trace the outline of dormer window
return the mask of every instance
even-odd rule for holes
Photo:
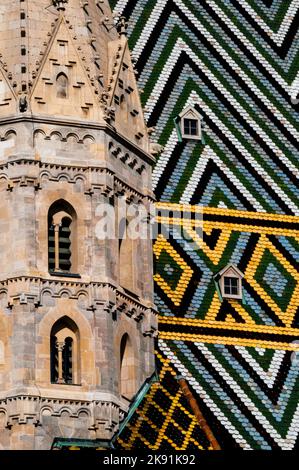
[[[224,291],[225,295],[231,296],[230,295],[234,296],[239,295],[240,291],[240,282],[239,278],[235,277],[224,276]]]
[[[217,274],[214,277],[215,282],[217,283],[217,287],[222,298],[235,299],[242,299],[242,280],[244,276],[242,272],[234,265],[230,264],[223,269]]]
[[[180,139],[190,139],[201,140],[202,136],[202,117],[192,106],[188,106],[187,108],[182,111],[175,121],[179,134]]]
[[[198,136],[199,132],[198,124],[199,124],[197,119],[193,119],[185,118],[183,119],[184,135],[185,136],[190,136],[190,137],[194,136]]]

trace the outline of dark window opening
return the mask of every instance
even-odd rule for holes
[[[62,363],[63,371],[63,379],[66,384],[70,384],[73,383],[73,371],[72,367],[73,347],[73,342],[72,338],[68,337],[69,338],[66,338],[64,347],[63,352],[63,365]]]
[[[61,227],[59,227],[59,268],[63,271],[71,271],[71,231],[70,227],[71,223],[71,218],[63,218],[61,223]]]
[[[67,76],[63,73],[60,73],[57,77],[56,81],[57,89],[57,98],[59,98],[66,99],[68,96],[68,80]]]
[[[59,200],[54,203],[49,210],[48,217],[48,263],[49,271],[60,273],[69,273],[76,268],[76,245],[76,214],[72,206],[65,201]]]
[[[79,357],[80,351],[80,340],[78,328],[74,322],[69,317],[63,317],[54,324],[51,331],[50,340],[50,375],[51,383],[62,384],[79,384],[80,378],[80,361]]]
[[[50,350],[51,356],[50,360],[51,364],[51,383],[57,383],[58,381],[58,355],[57,340],[56,336],[52,335],[51,336],[51,343]]]
[[[184,119],[184,133],[185,135],[196,136],[198,135],[198,120],[194,119]]]
[[[239,279],[234,277],[224,277],[224,293],[227,295],[239,295]]]

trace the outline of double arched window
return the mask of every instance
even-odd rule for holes
[[[51,363],[51,383],[70,384],[79,384],[80,366],[80,361],[79,352],[80,344],[79,331],[76,324],[69,317],[63,317],[54,324],[51,331],[50,343]]]
[[[73,208],[65,201],[61,200],[54,203],[50,208],[48,215],[48,257],[49,271],[56,272],[70,272],[74,270],[75,261],[76,229],[75,231],[76,221],[76,214]]]

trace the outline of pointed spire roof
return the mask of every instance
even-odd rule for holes
[[[105,85],[107,78],[108,56],[108,42],[118,37],[117,31],[113,27],[113,19],[108,0],[89,0],[85,1],[77,0],[21,0],[0,0],[0,68],[7,77],[17,95],[30,92],[48,46],[60,15],[64,15],[79,54],[91,79],[99,90]]]
[[[0,0],[0,89],[3,106],[0,110],[0,117],[21,113],[52,117],[91,121],[108,124],[132,143],[149,153],[149,139],[140,99],[133,65],[126,35],[127,24],[124,17],[114,18],[107,0]],[[63,81],[69,87],[64,100],[60,99],[58,89]]]

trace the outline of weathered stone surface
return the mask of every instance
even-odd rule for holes
[[[109,199],[116,204],[116,195],[121,194],[132,200],[150,202],[153,197],[151,186],[152,157],[148,153],[149,141],[133,73],[121,78],[125,69],[133,70],[125,38],[112,28],[109,33],[102,20],[107,16],[113,22],[107,1],[100,3],[71,0],[65,4],[66,10],[55,16],[55,8],[46,9],[50,1],[10,1],[0,0],[0,50],[2,57],[0,68],[0,99],[7,103],[0,107],[0,419],[0,449],[50,449],[54,438],[110,439],[116,430],[132,396],[154,370],[154,339],[157,327],[153,299],[151,241],[139,240],[120,253],[118,233],[114,239],[98,240],[96,228],[100,219],[99,206]],[[71,273],[49,273],[48,249],[48,212],[57,200],[72,208]],[[51,383],[51,329],[62,319],[76,328],[72,367],[73,384]],[[69,88],[64,97],[58,90],[60,72],[67,76]],[[20,28],[26,32],[26,66],[22,67],[22,36]],[[120,103],[119,86],[127,88]],[[19,106],[20,97],[26,97],[26,107]]]

